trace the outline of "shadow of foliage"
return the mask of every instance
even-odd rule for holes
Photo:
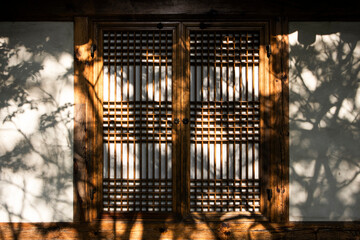
[[[290,194],[299,196],[290,200],[293,216],[299,220],[303,219],[344,220],[358,218],[360,213],[357,207],[360,203],[356,197],[360,192],[359,184],[360,164],[360,150],[357,143],[360,139],[360,106],[359,102],[360,86],[360,48],[358,24],[342,23],[331,25],[331,23],[294,25],[292,30],[297,32],[298,38],[291,43],[290,54],[290,150],[290,164],[291,168],[290,183],[292,190]]]
[[[184,220],[162,219],[155,221],[138,220],[137,215],[127,221],[118,221],[114,219],[75,223],[32,223],[28,224],[11,222],[12,217],[28,222],[23,212],[26,203],[31,196],[36,199],[35,203],[44,202],[53,209],[49,212],[53,221],[65,221],[67,216],[62,216],[63,209],[73,205],[72,200],[60,198],[66,191],[72,188],[73,170],[65,160],[70,156],[65,153],[73,149],[73,118],[71,110],[73,106],[72,100],[60,102],[57,94],[53,89],[43,85],[42,78],[45,68],[43,56],[50,52],[58,62],[63,53],[56,40],[56,32],[41,32],[32,37],[31,44],[15,38],[7,40],[0,35],[0,120],[6,128],[11,128],[17,137],[16,143],[10,149],[0,148],[0,172],[20,175],[30,171],[42,184],[40,192],[36,194],[28,191],[26,177],[19,183],[1,177],[0,182],[12,185],[23,193],[22,204],[19,211],[11,210],[7,204],[0,206],[7,214],[10,221],[7,225],[10,234],[0,227],[0,239],[6,239],[8,235],[13,239],[23,238],[29,233],[35,233],[42,238],[65,238],[71,236],[80,239],[131,239],[137,231],[139,239],[160,239],[168,233],[170,239],[189,239],[196,238],[195,234],[201,233],[213,239],[235,239],[239,236],[248,239],[267,237],[277,239],[287,239],[292,226],[278,226],[263,222],[244,222],[243,229],[232,229],[232,221],[244,220],[244,216],[225,220],[221,216],[208,222],[205,215],[198,219],[191,215]],[[352,204],[345,204],[344,199],[338,199],[338,193],[354,184],[359,174],[358,148],[355,143],[359,140],[359,121],[358,106],[348,111],[352,118],[348,118],[341,112],[346,101],[353,107],[359,86],[359,68],[358,59],[354,57],[357,42],[340,38],[339,42],[327,49],[327,42],[321,41],[325,49],[320,50],[310,44],[299,44],[291,48],[291,59],[294,63],[291,82],[297,87],[291,90],[291,104],[298,104],[296,112],[291,117],[291,130],[298,135],[291,142],[292,156],[301,156],[299,161],[294,160],[292,167],[292,181],[298,183],[306,193],[306,200],[293,206],[304,210],[300,213],[304,216],[309,214],[307,207],[322,209],[337,205],[325,214],[337,216],[345,213],[345,208],[359,205],[359,191],[355,191],[351,198]],[[310,87],[303,75],[303,69],[308,69],[319,82],[314,89]],[[294,167],[297,162],[305,166],[314,165],[310,177],[305,176]],[[69,80],[73,75],[71,67],[52,80],[57,83]],[[340,179],[335,169],[342,169],[344,162],[352,174]],[[305,235],[316,239],[319,228]],[[29,113],[38,113],[31,122],[27,118]],[[324,198],[334,200],[331,204],[323,201]],[[65,52],[72,54],[72,50],[68,48]],[[34,131],[29,131],[28,126],[33,127]],[[304,128],[305,123],[312,128]],[[21,55],[22,61],[16,61]],[[55,89],[62,89],[59,84]],[[35,156],[35,162],[30,160]],[[329,91],[334,97],[330,97]],[[322,189],[318,188],[327,185]]]
[[[72,52],[72,33],[58,23],[1,23],[0,28],[0,126],[2,146],[0,148],[1,189],[2,195],[1,205],[2,213],[7,212],[8,218],[14,221],[31,221],[30,214],[39,219],[43,218],[55,221],[69,219],[63,211],[67,208],[72,207],[72,201],[68,201],[72,193],[72,164],[73,126],[73,93],[69,94],[67,100],[68,89],[72,89],[73,75],[73,66],[71,58]],[[71,38],[62,42],[58,41],[59,35]],[[11,204],[12,195],[4,195],[5,191],[15,194]],[[30,209],[31,214],[23,209]],[[46,212],[41,211],[45,206]]]

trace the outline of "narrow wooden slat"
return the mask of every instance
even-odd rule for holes
[[[117,140],[116,134],[117,132],[116,125],[114,125],[114,135],[115,133],[114,141],[113,146],[114,144],[114,178],[118,177],[117,176],[117,145],[116,138]],[[117,90],[117,80],[116,82],[117,76],[117,70],[116,57],[115,57],[114,74],[114,104],[115,102],[114,107],[116,110]],[[114,120],[115,122],[117,121],[116,117],[117,115],[115,112],[114,116]],[[116,46],[117,38],[116,33],[115,36],[115,46]],[[109,98],[108,100],[110,101],[110,90],[108,94]],[[116,47],[115,48],[115,56],[116,56]],[[111,72],[110,71],[109,74],[109,78],[111,74]],[[116,205],[114,211],[116,212]],[[115,199],[116,197],[116,191],[115,193]],[[109,48],[108,48],[110,51],[110,45]],[[109,134],[108,132],[108,136],[109,138]],[[110,166],[108,166],[109,168],[110,170]],[[110,120],[110,118],[107,119]],[[122,160],[120,159],[119,159],[120,161]],[[109,85],[110,87],[110,82]],[[110,44],[110,42],[108,43]],[[109,35],[110,37],[110,34]]]
[[[223,139],[223,106],[224,108],[223,103],[224,102],[223,95],[223,36],[221,31],[220,36],[221,36],[219,40],[220,42],[220,80],[219,78],[220,84],[220,114],[221,112],[220,120],[221,118],[220,127],[221,125],[220,132],[220,138]],[[220,140],[220,179],[223,179],[223,142],[224,141]],[[222,203],[222,197],[220,197],[221,201],[221,205]]]
[[[159,183],[161,182],[162,169],[161,162],[162,158],[161,156],[162,152],[161,143],[160,135],[161,137],[161,132],[160,130],[158,134],[159,136],[159,143],[158,141],[159,147]],[[161,63],[161,58],[160,56],[159,67],[159,104],[159,108],[161,109],[161,89],[162,85],[161,70],[162,72]],[[161,57],[161,31],[159,31],[159,54]],[[161,117],[159,117],[158,122],[158,123],[161,127]],[[159,192],[161,192],[161,184],[159,184]],[[161,114],[161,111],[160,112]]]
[[[217,153],[217,144],[216,140],[217,138],[217,132],[215,129],[214,134],[214,176],[215,184],[216,186],[217,175],[216,177],[217,167],[216,163],[217,163],[216,159]],[[217,77],[216,74],[216,61],[214,61],[214,72],[213,76],[214,86],[214,106],[216,110],[216,104],[217,100],[216,99],[217,96],[216,91],[217,91],[216,82]],[[214,32],[214,56],[216,59],[216,32]],[[217,194],[215,192],[215,204],[216,205]],[[214,127],[216,130],[217,125],[216,126],[216,120],[214,123]]]
[[[121,105],[120,114],[123,115],[124,103],[123,88],[124,90],[123,81],[124,75],[124,71],[123,54],[124,50],[123,41],[124,43],[123,36],[123,32],[122,31],[120,37],[120,41],[121,61],[121,68],[120,66],[121,75],[120,79],[121,93],[120,97]],[[120,165],[120,176],[122,180],[123,178],[123,160],[124,162],[123,155],[123,140],[121,137],[120,142],[120,160],[121,158]],[[122,212],[124,210],[124,206],[123,201],[120,201],[120,208]],[[121,193],[120,198],[123,199],[124,195],[123,191],[121,191]],[[123,125],[123,119],[121,116],[120,124]],[[121,134],[123,134],[123,128],[121,128]],[[110,45],[109,48],[110,50]]]
[[[155,33],[153,30],[152,35],[153,39],[152,54],[152,59],[153,57],[152,64],[152,92],[153,108],[155,108],[155,56],[154,58],[155,52]],[[155,160],[156,162],[155,155],[155,141],[153,141],[152,144],[152,179],[153,185],[155,185]],[[155,123],[155,111],[153,111],[152,122],[152,126],[153,140],[155,137],[155,127],[154,129]],[[155,205],[155,194],[153,191],[153,205]]]
[[[111,72],[110,66],[108,63],[108,100],[110,100],[111,84],[110,78]],[[110,144],[109,140],[107,144],[108,146],[108,152],[107,167],[108,167],[107,172],[107,176],[110,177]],[[110,49],[110,32],[108,32],[108,52]],[[108,188],[108,193],[110,188],[110,183],[108,183],[107,190]],[[108,125],[110,125],[110,117],[108,120]],[[110,108],[109,102],[108,104],[108,108]],[[108,207],[108,211],[110,211],[110,207]],[[108,134],[108,139],[110,138]],[[109,56],[111,55],[109,54],[108,54]],[[110,60],[109,61],[110,63]]]
[[[269,59],[266,55],[266,45],[269,41],[268,36],[268,28],[265,28],[263,32],[260,33],[259,62],[259,92],[260,112],[259,116],[260,122],[259,126],[260,128],[260,137],[262,143],[268,142],[269,137],[269,132],[266,128],[265,118],[268,120],[269,118],[265,116],[267,111],[268,107],[266,103],[266,99],[269,93],[269,86],[268,82],[270,78],[265,68],[269,63]],[[266,198],[266,189],[269,189],[268,161],[264,161],[271,158],[266,155],[270,152],[268,144],[259,144],[259,169],[260,183],[261,193],[262,197],[260,203],[260,212],[267,216],[269,215],[269,202]]]
[[[210,84],[210,61],[208,61],[207,66],[207,94],[208,92],[207,99],[207,116],[208,126],[210,127]],[[207,147],[208,145],[207,152],[208,157],[207,159],[208,163],[207,170],[208,188],[207,190],[209,193],[210,189],[210,131],[208,131],[208,136]],[[208,33],[207,36],[207,55],[210,56],[210,37]],[[210,209],[210,200],[207,201],[208,206],[207,210],[209,213]]]
[[[150,100],[149,99],[149,51],[148,53],[149,45],[149,32],[146,32],[146,76],[146,101]],[[149,184],[149,146],[148,137],[146,134],[146,181],[146,188],[148,188]],[[150,119],[146,118],[146,129],[147,133],[149,130],[148,128],[149,124],[149,120]],[[146,203],[150,202],[149,201],[149,194],[146,194]],[[147,104],[146,107],[146,114],[149,115],[149,109]],[[148,209],[149,208],[145,209],[148,210]]]
[[[183,169],[185,164],[180,160],[182,156],[181,151],[181,141],[180,128],[179,124],[175,124],[174,122],[176,118],[180,118],[181,99],[180,90],[181,85],[182,77],[184,73],[187,69],[181,63],[184,56],[183,51],[186,51],[186,45],[184,45],[184,41],[186,38],[184,37],[185,33],[184,28],[181,22],[178,27],[174,33],[173,40],[173,50],[175,63],[174,63],[173,67],[178,66],[178,71],[174,71],[172,87],[173,89],[172,95],[173,103],[173,118],[172,116],[173,127],[172,136],[174,140],[172,146],[172,159],[173,169],[172,173],[173,179],[172,181],[175,187],[173,193],[174,198],[173,205],[176,215],[181,216],[184,212],[184,208],[185,208],[183,199],[184,189],[188,186],[184,186],[185,182],[183,176]],[[180,99],[177,102],[176,99]]]
[[[249,101],[249,94],[248,90],[249,90],[248,84],[249,68],[249,62],[248,51],[249,53],[248,46],[248,41],[249,43],[248,35],[248,31],[246,34],[246,85],[245,83],[246,91],[246,101]],[[249,178],[249,142],[247,139],[246,144],[246,179],[248,182]],[[246,120],[248,123],[249,119],[249,115],[248,117],[249,112],[248,107],[249,107],[247,102],[246,107]],[[249,135],[248,130],[249,129],[246,129],[246,133],[247,137]],[[248,189],[246,189],[246,195],[250,194],[249,193]]]
[[[126,88],[127,92],[127,109],[129,109],[130,96],[129,95],[130,76],[129,57],[129,32],[125,32],[127,33],[127,53],[128,53],[126,57],[127,57],[127,84]],[[129,162],[130,164],[129,157],[129,141],[127,141],[127,179],[127,185],[129,186],[129,178],[130,167]],[[129,211],[129,187],[127,190],[127,211]],[[129,110],[127,110],[127,126],[129,126],[129,118],[130,118],[129,114]]]
[[[136,102],[136,91],[137,93],[136,74],[137,70],[136,69],[136,65],[134,65],[133,68],[133,85],[134,83],[133,90],[133,106],[135,106]],[[136,172],[136,157],[137,159],[136,150],[136,142],[134,137],[133,146],[133,170],[134,178],[133,183],[135,186]],[[133,41],[133,48],[134,62],[136,62],[136,56],[135,52],[136,46],[136,32],[132,32],[133,36],[134,36]],[[135,210],[136,206],[136,200],[135,198],[133,207]],[[133,131],[135,132],[136,130],[135,123],[133,126]],[[134,121],[136,117],[133,114],[133,117]],[[141,162],[141,155],[139,155],[139,158]],[[140,146],[141,149],[141,143],[138,143]],[[141,85],[139,87],[141,90]],[[129,101],[130,103],[130,98]],[[141,172],[141,167],[140,170]]]
[[[252,99],[250,100],[255,101],[255,68],[254,64],[255,60],[254,58],[255,54],[255,44],[254,40],[255,38],[254,34],[256,33],[253,33],[252,36],[253,37],[252,44],[252,59],[253,57],[252,64]],[[255,144],[256,143],[252,142],[252,178],[255,179]],[[253,201],[253,213],[255,210],[255,201]],[[253,192],[255,192],[255,186],[253,183]],[[254,117],[254,109],[252,109],[252,113]],[[253,132],[253,135],[255,135],[255,132]],[[253,123],[252,124],[253,126]]]
[[[220,119],[221,117],[220,127],[221,125],[220,132],[220,177],[221,181],[224,178],[223,173],[224,169],[223,168],[223,161],[224,163],[223,154],[223,141],[224,137],[223,128],[224,123],[223,120],[224,115],[223,111],[224,105],[223,106],[224,102],[223,90],[224,92],[223,86],[224,78],[223,73],[223,69],[224,65],[223,60],[224,55],[223,52],[223,34],[221,31],[219,40],[220,42],[220,80],[220,103],[221,101],[220,110],[221,114]],[[222,206],[224,202],[223,201],[223,193],[221,190],[220,199],[220,205]],[[223,211],[222,207],[220,211]]]
[[[242,168],[243,168],[243,161],[244,161],[242,152],[243,150],[243,145],[241,141],[239,144],[239,150],[240,154],[239,159],[239,173],[241,181],[242,179],[244,179]],[[242,64],[239,67],[239,73],[240,71],[239,78],[239,101],[243,101],[243,88],[242,84],[243,78],[243,71]],[[240,32],[239,37],[239,47],[241,50],[243,46],[242,41],[242,35]],[[240,53],[239,59],[240,57],[240,62],[242,63],[242,56]],[[243,209],[241,205],[240,207],[240,211],[243,211]],[[240,132],[240,138],[242,138],[242,132]],[[244,184],[243,183],[243,181],[240,182],[240,185]],[[241,108],[240,111],[242,110]]]
[[[165,37],[165,97],[164,101],[168,102],[168,56],[167,58],[168,52],[168,34],[166,34]],[[165,142],[165,185],[165,192],[169,191],[168,190],[168,185],[167,187],[168,181],[168,142]],[[169,128],[168,127],[168,120],[167,122],[168,116],[167,118],[168,112],[168,106],[166,103],[165,108],[165,114],[166,118],[165,125],[165,129]],[[165,200],[167,203],[169,199],[167,193],[165,196]],[[168,133],[166,130],[165,134],[165,138],[168,139]]]
[[[236,99],[236,69],[235,60],[236,58],[234,53],[233,58],[233,80],[233,100],[235,103]],[[233,145],[233,160],[232,158],[233,165],[232,163],[233,169],[233,177],[234,181],[233,184],[235,187],[236,171],[236,157],[237,159],[236,152],[236,143],[234,140]],[[236,34],[234,31],[233,36],[233,47],[235,53],[236,45]],[[235,131],[233,131],[233,137],[235,140],[236,135]],[[233,104],[233,112],[235,113],[235,104]],[[235,190],[232,195],[235,200]],[[237,163],[239,164],[239,169],[241,172],[241,164]],[[235,123],[235,114],[233,116],[233,120]],[[238,67],[241,68],[241,66]],[[241,144],[240,142],[239,146]],[[241,100],[240,98],[239,101]]]
[[[201,99],[201,103],[202,108],[201,115],[201,131],[202,135],[204,134],[203,130],[204,124],[204,104],[204,93],[203,69],[204,69],[203,62],[202,60],[201,63],[201,79],[200,77],[201,85],[201,95],[200,93]],[[201,172],[201,180],[205,179],[204,178],[204,173],[203,175],[204,168],[204,164],[203,160],[204,156],[204,145],[202,140],[201,145],[201,168],[200,166]],[[204,43],[203,45],[204,40],[203,35],[204,35],[202,31],[201,34],[201,58],[203,61],[204,52]],[[204,203],[202,199],[201,201],[201,206],[203,212],[204,210]],[[201,185],[201,189],[202,195],[204,191],[203,185],[203,181]],[[203,200],[203,195],[202,197]]]
[[[200,80],[202,79],[198,80],[197,68],[198,68],[197,62],[195,60],[194,69],[194,77],[193,75],[194,83],[194,100],[195,104],[197,104],[198,88],[197,90],[198,81],[202,81]],[[197,139],[195,139],[194,146],[195,144],[194,153],[194,169],[195,173],[194,174],[194,178],[197,179],[197,157],[198,159],[197,152]],[[195,55],[197,55],[197,51],[198,43],[197,34],[195,34],[195,45],[194,43],[195,50]],[[195,113],[195,121],[197,117]],[[191,83],[190,86],[191,88]]]
[[[103,115],[103,96],[104,88],[103,90],[104,72],[104,42],[103,31],[98,29],[92,28],[92,35],[94,39],[94,44],[98,45],[98,51],[96,51],[94,57],[97,61],[93,63],[92,76],[89,77],[91,85],[95,88],[89,88],[89,101],[94,107],[86,110],[88,111],[91,124],[89,131],[89,140],[91,141],[89,158],[93,167],[91,168],[93,191],[96,190],[96,194],[94,194],[94,200],[92,201],[89,219],[91,221],[100,217],[103,207],[103,194],[104,187],[102,183],[104,162],[104,142],[102,141],[103,135],[103,122],[104,124]]]
[[[227,96],[226,94],[227,100],[226,98],[227,104],[227,125],[229,122],[229,114],[230,110],[229,97],[230,93],[229,80],[229,48],[230,44],[229,40],[230,36],[227,36],[227,42],[226,46],[227,50],[226,57],[227,55],[226,72],[226,76],[227,92]],[[226,179],[229,179],[229,170],[230,172],[229,165],[229,157],[230,153],[229,148],[230,143],[226,144],[227,151],[226,152],[226,164],[227,162],[226,171]],[[229,192],[228,190],[227,198],[228,200],[230,196],[229,194],[230,190]],[[229,128],[227,128],[227,135],[229,135]],[[227,211],[229,211],[229,206],[228,204]]]
[[[179,116],[181,120],[185,118],[190,119],[190,111],[189,107],[190,93],[190,78],[187,76],[190,76],[190,54],[189,56],[190,48],[190,37],[186,29],[181,28],[181,41],[182,47],[180,57],[180,62],[177,64],[181,64],[185,63],[183,68],[180,68],[182,74],[180,81],[181,81],[179,90],[178,94],[180,94],[181,103],[180,107],[181,107]],[[180,161],[184,161],[184,166],[179,165],[181,175],[179,175],[182,179],[182,185],[180,186],[183,190],[182,195],[181,209],[181,213],[183,216],[189,212],[190,208],[190,203],[188,199],[190,198],[190,145],[190,124],[184,124],[180,123],[181,128],[181,142],[179,148],[181,155]]]
[[[143,104],[142,105],[143,101],[142,99],[144,97],[142,96],[143,90],[142,91],[143,85],[143,80],[142,75],[143,77],[142,66],[142,61],[140,61],[140,77],[139,75],[140,83],[140,87],[139,85],[140,91],[139,89],[140,94],[139,98],[140,104],[140,121],[142,120],[143,116],[142,117],[143,112],[143,108],[142,110]],[[140,154],[139,152],[140,166],[140,179],[143,179],[144,175],[143,177],[142,171],[144,166],[143,167],[142,161],[143,153],[142,149],[143,147],[143,143],[141,140],[139,143]],[[139,198],[140,204],[140,211],[142,211],[143,207],[143,196],[144,195],[140,194],[140,200]],[[142,47],[143,49],[142,42],[142,34],[140,34],[140,44],[139,42],[140,48],[140,56],[142,56]],[[140,139],[142,139],[142,131],[140,131]],[[142,190],[142,186],[140,189]]]

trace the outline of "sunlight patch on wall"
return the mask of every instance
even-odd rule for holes
[[[313,72],[308,69],[304,68],[302,70],[301,77],[303,81],[304,87],[305,87],[310,91],[312,92],[316,90],[318,82],[318,80],[314,74],[313,73]],[[299,88],[298,90],[300,90]]]
[[[61,222],[72,221],[73,217],[73,108],[74,103],[73,36],[73,23],[23,22],[14,23],[2,22],[0,26],[0,49],[2,53],[0,57],[0,197],[0,222]]]

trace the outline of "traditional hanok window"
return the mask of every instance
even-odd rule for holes
[[[173,150],[172,117],[173,109],[172,105],[173,57],[173,30],[128,30],[104,30],[102,34],[103,40],[103,69],[104,73],[103,84],[103,197],[103,211],[108,213],[127,212],[173,212],[173,171],[172,154]]]
[[[260,31],[252,30],[190,30],[190,182],[190,212],[260,212],[260,112],[259,89],[260,37]]]
[[[226,24],[209,24],[204,28],[204,24],[173,24],[98,25],[98,37],[101,84],[97,95],[101,96],[102,110],[102,151],[99,187],[101,193],[100,214],[116,216],[130,213],[159,214],[226,213],[262,215],[265,208],[265,179],[263,147],[265,130],[263,123],[262,107],[268,83],[264,73],[266,63],[264,46],[265,36],[265,26],[260,24],[251,24],[247,26]]]

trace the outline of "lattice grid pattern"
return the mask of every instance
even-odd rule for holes
[[[171,212],[173,208],[172,151],[172,31],[103,31],[103,42],[104,75],[103,84],[103,141],[104,145],[103,180],[103,211],[107,213],[128,212]]]
[[[255,31],[203,31],[190,31],[190,154],[190,211],[195,212],[260,212],[259,152],[260,146],[260,113],[259,90],[259,63],[260,33]]]

